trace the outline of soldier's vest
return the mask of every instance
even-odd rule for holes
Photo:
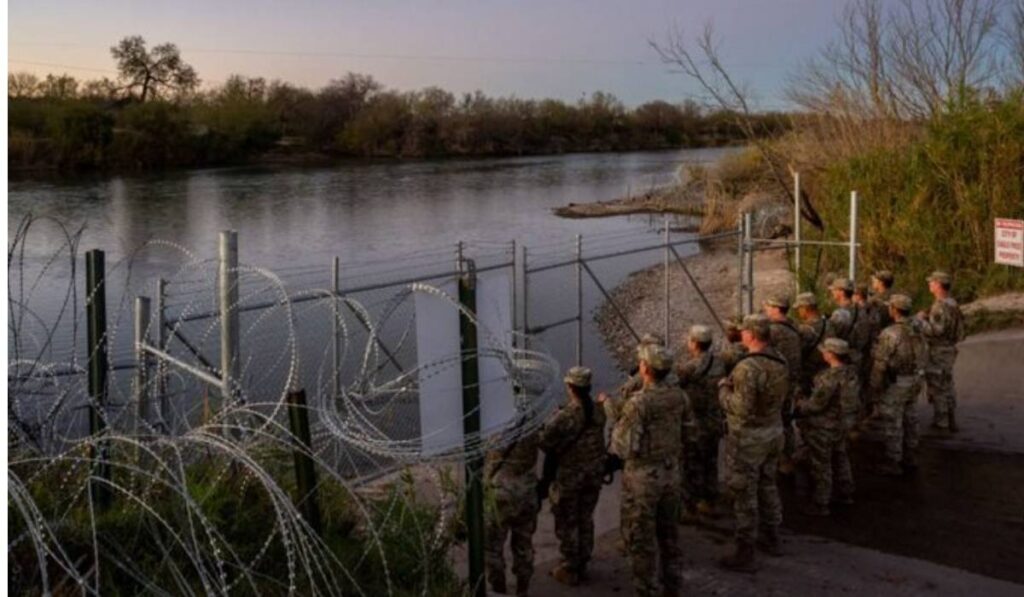
[[[849,307],[839,307],[847,312],[847,317],[844,318],[844,325],[835,326],[836,337],[847,341],[855,361],[859,361],[865,350],[871,342],[872,321],[864,309],[852,303]]]
[[[965,334],[963,318],[962,314],[955,300],[950,296],[935,303],[932,308],[932,313],[939,309],[949,318],[950,324],[941,336],[932,337],[931,340],[933,344],[941,346],[952,346],[963,340]]]
[[[576,422],[570,435],[578,439],[559,451],[559,473],[580,469],[587,470],[602,468],[605,451],[604,432],[606,419],[605,412],[595,403],[590,422],[586,422],[582,406],[574,402],[565,408],[572,409],[573,416]]]
[[[748,414],[742,417],[735,413],[726,412],[730,433],[748,430],[777,428],[781,432],[782,424],[781,415],[783,403],[789,394],[788,366],[783,358],[774,350],[768,349],[762,352],[746,354],[732,371],[733,380],[741,370],[746,373],[745,378],[751,380],[762,380],[756,388],[733,388],[734,392],[742,390],[744,394],[753,396],[753,404],[748,405]]]
[[[488,451],[485,457],[485,477],[493,482],[497,480],[512,478],[536,481],[535,469],[539,447],[539,432],[533,432],[516,440],[512,443],[500,449],[495,449]]]
[[[772,345],[779,354],[786,360],[791,382],[797,382],[802,372],[801,360],[802,348],[801,336],[793,324],[788,321],[770,321],[770,330]]]
[[[635,465],[658,464],[671,461],[677,463],[682,447],[682,429],[685,410],[688,406],[682,390],[664,383],[660,383],[646,387],[633,397],[640,417],[640,432],[631,455],[625,459]]]
[[[803,329],[810,330],[803,335],[803,341],[801,362],[803,373],[802,383],[808,391],[816,374],[828,367],[818,347],[827,336],[828,322],[824,318],[820,318],[815,323],[806,325]]]
[[[700,358],[695,371],[683,388],[690,400],[695,416],[701,424],[710,421],[721,422],[721,409],[718,399],[718,383],[726,374],[724,361],[721,357],[710,352],[705,352]]]
[[[887,367],[890,383],[897,381],[899,377],[919,376],[927,366],[928,360],[928,348],[927,341],[922,332],[916,328],[908,320],[903,320],[888,327],[883,333],[894,337],[895,349]]]
[[[857,372],[851,365],[844,365],[839,367],[827,369],[818,373],[815,379],[815,389],[824,384],[830,385],[834,389],[827,398],[827,402],[823,411],[808,418],[808,422],[813,426],[827,428],[844,428],[855,422],[860,410],[859,384]]]
[[[844,365],[835,369],[837,375],[841,377],[841,382],[839,392],[839,400],[841,416],[840,420],[845,429],[850,429],[855,425],[861,414],[862,406],[860,395],[860,380],[857,369],[851,365]]]

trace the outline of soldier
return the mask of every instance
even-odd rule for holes
[[[726,371],[730,372],[735,365],[746,353],[746,347],[742,344],[741,337],[741,321],[735,318],[725,321],[725,341],[719,352],[720,355],[726,367]]]
[[[857,372],[849,365],[848,358],[849,351],[847,342],[837,338],[827,338],[819,348],[828,368],[817,373],[809,398],[799,401],[796,407],[801,436],[808,448],[811,474],[814,486],[812,501],[804,512],[814,516],[826,516],[830,514],[829,505],[832,498],[833,477],[836,481],[839,504],[852,504],[854,487],[852,472],[847,452],[847,425],[844,419],[843,403],[859,401],[859,384]]]
[[[879,467],[879,472],[888,475],[899,475],[916,469],[914,453],[917,443],[917,424],[916,399],[921,390],[923,372],[927,362],[927,347],[925,339],[908,318],[912,308],[911,298],[896,293],[890,299],[889,315],[895,321],[880,334],[872,355],[873,363],[870,379],[872,406],[882,423],[885,440],[886,462]]]
[[[557,458],[558,464],[556,475],[550,490],[551,507],[555,522],[555,531],[560,543],[561,562],[551,573],[557,581],[570,586],[576,585],[584,575],[593,550],[594,534],[593,517],[602,484],[605,450],[604,438],[605,412],[591,400],[591,371],[584,367],[572,367],[564,379],[570,399],[544,426],[540,435],[540,444],[547,458]]]
[[[955,416],[956,400],[953,376],[953,368],[958,351],[957,345],[964,337],[963,317],[956,301],[950,296],[951,278],[946,272],[935,271],[927,278],[929,290],[935,299],[928,313],[922,312],[918,314],[922,331],[928,340],[930,359],[926,376],[928,401],[932,404],[934,413],[932,427],[941,431],[956,432],[958,429]]]
[[[513,571],[517,580],[516,590],[518,595],[526,595],[533,570],[533,557],[532,536],[535,530],[538,510],[535,468],[540,434],[534,432],[520,437],[502,449],[489,450],[486,455],[485,478],[488,488],[494,498],[488,502],[486,528],[486,547],[485,558],[487,573],[494,593],[506,593],[505,564],[503,556],[503,548],[506,538],[511,535],[510,545],[513,559]]]
[[[680,387],[685,391],[693,410],[697,425],[697,436],[693,452],[686,455],[684,462],[686,477],[686,492],[691,501],[692,509],[703,515],[710,515],[713,510],[712,506],[718,497],[718,453],[724,422],[717,394],[719,381],[726,375],[725,365],[721,357],[711,352],[712,338],[711,329],[702,325],[695,325],[689,330],[687,346],[691,358],[678,366],[677,373]]]
[[[720,397],[727,423],[726,449],[729,462],[726,481],[735,496],[734,507],[736,522],[736,552],[720,562],[725,568],[749,572],[755,570],[754,553],[755,536],[760,548],[771,554],[781,554],[778,532],[782,514],[776,482],[777,463],[784,443],[781,416],[782,405],[789,393],[789,375],[787,362],[770,346],[770,327],[767,318],[761,315],[751,315],[744,319],[741,339],[749,352],[735,367],[729,377],[721,382]]]
[[[801,323],[798,329],[801,335],[802,347],[801,363],[802,367],[801,384],[801,391],[804,396],[810,396],[814,378],[817,374],[828,366],[824,360],[818,348],[824,340],[834,335],[828,321],[819,313],[817,298],[813,293],[807,292],[798,295],[794,304],[798,318]]]
[[[611,449],[624,463],[622,482],[621,523],[626,550],[631,562],[635,594],[641,597],[657,595],[678,595],[681,590],[681,554],[678,542],[678,521],[681,483],[680,458],[684,442],[693,442],[696,432],[693,414],[688,401],[680,389],[667,383],[674,357],[667,349],[656,345],[645,345],[640,352],[640,373],[643,379],[643,388],[626,403],[612,433]]]
[[[856,370],[860,373],[862,360],[867,357],[865,353],[871,336],[871,321],[864,309],[853,302],[854,285],[849,279],[836,278],[829,287],[837,307],[829,319],[836,337],[848,341],[850,360]]]
[[[614,398],[603,394],[602,395],[605,399],[601,399],[607,419],[613,422],[618,418],[623,406],[630,396],[642,388],[643,382],[637,367],[632,370],[628,379],[619,389],[618,393]],[[664,346],[664,341],[658,334],[648,333],[642,336],[637,346],[637,355],[645,345],[653,345]]]
[[[770,298],[763,303],[763,310],[768,319],[772,346],[787,362],[789,377],[789,393],[782,407],[782,417],[785,443],[781,462],[782,472],[787,473],[792,472],[793,468],[792,460],[796,445],[792,421],[792,410],[800,388],[800,380],[802,372],[801,358],[802,354],[802,339],[800,333],[787,316],[790,304],[788,296],[779,294]]]
[[[871,293],[868,299],[869,311],[873,320],[872,328],[875,332],[873,341],[877,338],[878,334],[892,323],[888,310],[888,301],[891,295],[891,291],[894,281],[894,277],[891,271],[884,270],[875,271],[871,278]]]

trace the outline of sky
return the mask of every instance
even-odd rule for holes
[[[735,77],[750,86],[761,109],[786,108],[784,93],[787,76],[837,35],[836,17],[844,0],[518,0],[336,0],[250,1],[197,0],[157,1],[121,0],[10,0],[8,7],[8,67],[11,72],[28,71],[40,74],[66,72],[80,79],[117,75],[108,49],[126,35],[142,35],[150,45],[167,42],[177,43],[186,62],[195,67],[205,86],[216,85],[233,73],[279,79],[315,89],[350,71],[369,74],[388,87],[405,91],[434,85],[458,93],[480,90],[488,94],[532,98],[551,97],[571,101],[596,91],[610,92],[632,107],[651,100],[705,100],[695,84],[661,64],[647,41],[663,39],[670,27],[678,26],[692,39],[711,19],[721,40],[721,57]]]

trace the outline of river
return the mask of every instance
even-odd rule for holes
[[[710,163],[728,149],[694,150],[508,158],[346,163],[329,167],[301,168],[239,167],[53,181],[19,180],[8,182],[9,235],[26,214],[55,218],[72,228],[85,225],[79,249],[104,248],[112,276],[107,302],[122,330],[112,342],[113,362],[131,361],[126,295],[150,288],[157,277],[171,275],[177,266],[167,246],[186,247],[202,258],[215,258],[219,230],[238,230],[241,263],[301,277],[305,268],[319,267],[315,283],[326,285],[332,256],[341,257],[343,286],[352,282],[351,270],[361,279],[405,265],[413,267],[417,259],[453,262],[455,242],[466,241],[468,254],[514,240],[530,248],[530,264],[570,257],[575,234],[583,234],[585,253],[659,241],[661,219],[642,216],[571,220],[553,216],[551,209],[567,203],[607,199],[673,182],[684,163]],[[42,320],[51,320],[60,310],[72,269],[66,259],[48,263],[64,239],[55,225],[42,221],[35,225],[11,271],[46,272],[26,301]],[[561,268],[531,277],[529,323],[535,326],[573,315],[575,305],[571,269]],[[595,369],[599,386],[613,384],[620,378],[589,317],[603,299],[594,285],[586,282],[584,360]],[[595,263],[594,269],[608,290],[631,272],[660,261],[661,251]],[[543,334],[542,343],[566,367],[574,358],[573,328],[569,324]],[[81,340],[72,344],[62,329],[43,360],[62,361],[82,353]],[[167,243],[163,250],[133,251],[156,239]],[[124,260],[132,255],[130,282],[124,282]],[[84,267],[79,256],[76,283],[80,290]]]

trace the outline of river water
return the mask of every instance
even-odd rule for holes
[[[551,209],[567,203],[603,200],[677,181],[683,164],[712,162],[727,149],[507,158],[393,162],[356,162],[326,167],[200,169],[156,174],[53,181],[9,181],[8,230],[12,235],[25,215],[53,217],[71,228],[85,225],[79,250],[105,249],[112,276],[107,301],[113,318],[122,328],[112,350],[114,363],[131,359],[128,305],[121,296],[151,287],[153,279],[175,272],[177,250],[147,250],[134,255],[134,249],[154,240],[190,249],[200,258],[215,258],[219,230],[238,230],[241,263],[302,276],[302,268],[319,267],[316,284],[326,285],[331,257],[340,255],[344,288],[349,263],[363,276],[432,257],[452,263],[456,241],[467,241],[467,252],[490,250],[513,240],[530,248],[530,264],[571,257],[574,235],[583,234],[584,254],[659,241],[661,219],[644,216],[573,220],[553,216]],[[61,310],[72,273],[67,259],[49,262],[64,240],[57,227],[43,220],[34,226],[11,271],[46,272],[26,300],[40,320],[51,320]],[[537,325],[571,316],[576,308],[570,267],[538,274],[530,289],[529,324]],[[586,318],[584,360],[595,368],[598,384],[613,384],[619,377],[588,316],[604,299],[588,281],[585,296]],[[593,264],[605,288],[613,288],[631,272],[660,261],[661,251]],[[544,344],[565,367],[575,358],[572,325],[559,327],[544,334]],[[82,355],[81,340],[72,344],[61,331],[44,359],[70,360],[69,351]],[[84,267],[80,254],[75,281],[80,293]],[[132,255],[130,282],[125,282],[124,260]]]

